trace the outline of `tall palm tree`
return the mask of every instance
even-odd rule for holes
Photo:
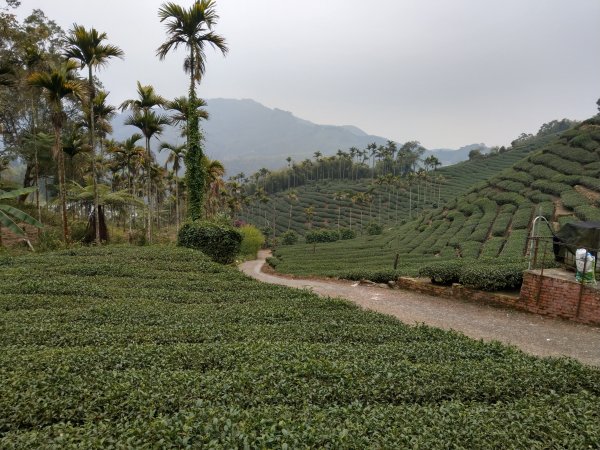
[[[340,203],[346,198],[347,194],[346,193],[341,191],[338,191],[333,194],[333,199],[336,201],[338,210],[337,225],[338,231],[339,233],[340,228],[341,208],[342,204]]]
[[[290,205],[287,231],[289,231],[291,227],[292,214],[293,208],[293,203],[297,201],[298,201],[298,197],[297,192],[296,190],[292,190],[287,193],[287,197],[289,201]]]
[[[157,136],[161,134],[165,125],[170,124],[170,119],[166,116],[155,112],[153,108],[166,106],[167,100],[157,93],[152,85],[143,85],[137,80],[137,98],[125,100],[119,107],[122,111],[129,109],[133,112],[126,120],[125,124],[137,127],[143,134],[146,142],[145,169],[147,180],[148,214],[147,237],[149,244],[152,240],[151,231],[152,224],[151,209],[152,198],[151,191],[151,164],[154,159],[150,147],[150,141],[153,136]]]
[[[150,148],[150,142],[152,137],[161,135],[165,125],[170,123],[168,117],[157,113],[151,109],[136,111],[126,119],[125,124],[133,126],[139,129],[145,138],[146,156],[145,154],[146,187],[148,202],[147,240],[150,244],[152,241],[152,212],[151,163],[154,159]]]
[[[174,114],[171,116],[173,125],[184,127],[182,135],[187,136],[187,131],[186,131],[189,113],[189,100],[184,96],[180,96],[166,103],[165,108],[168,110],[173,110]],[[196,111],[198,119],[209,120],[209,115],[208,110],[204,109],[207,105],[204,99],[198,98],[200,99],[196,99]]]
[[[82,26],[74,24],[66,39],[66,47],[64,55],[66,58],[77,60],[81,65],[81,69],[88,68],[88,79],[89,91],[88,104],[93,106],[96,94],[95,84],[93,78],[93,70],[107,65],[109,59],[115,57],[122,58],[125,54],[119,47],[112,45],[103,43],[107,38],[106,33],[100,33],[94,28],[87,30]],[[90,135],[90,144],[92,155],[92,168],[94,199],[95,219],[98,222],[100,218],[98,208],[99,204],[97,186],[97,180],[95,150],[95,132],[94,107],[89,110]],[[100,245],[100,227],[96,225],[96,244]]]
[[[188,9],[171,2],[163,4],[160,8],[158,14],[161,22],[165,22],[167,39],[157,50],[157,55],[162,61],[172,51],[181,46],[186,48],[188,55],[184,61],[184,72],[190,74],[189,98],[189,107],[187,131],[188,150],[186,154],[186,181],[188,188],[188,215],[193,219],[201,218],[203,203],[203,188],[205,175],[202,160],[203,154],[196,105],[196,98],[195,85],[200,82],[202,76],[205,72],[206,47],[210,46],[220,51],[224,55],[229,51],[225,39],[212,30],[219,18],[215,10],[215,2],[211,0],[198,0]]]
[[[143,157],[145,150],[144,148],[137,145],[137,142],[142,139],[142,135],[138,133],[134,133],[132,136],[121,143],[109,149],[110,152],[117,155],[120,155],[127,169],[128,175],[128,190],[131,196],[135,197],[133,174],[133,163],[136,159],[139,162]],[[129,236],[132,237],[132,230],[133,212],[131,209],[136,205],[130,204],[129,225]]]
[[[203,160],[204,171],[207,175],[205,179],[206,209],[207,215],[214,216],[217,211],[221,197],[221,192],[224,191],[224,182],[222,178],[225,172],[225,167],[220,161],[211,159],[205,156],[204,155]]]
[[[32,86],[41,88],[45,95],[52,111],[51,118],[55,136],[53,151],[53,155],[58,162],[60,198],[62,213],[62,218],[63,236],[65,243],[69,243],[70,237],[67,219],[65,177],[64,153],[62,150],[61,133],[66,117],[63,107],[62,99],[68,96],[75,96],[80,97],[84,95],[87,87],[80,80],[76,78],[75,72],[79,67],[77,63],[71,60],[64,61],[57,67],[50,68],[49,71],[39,72],[35,72],[28,77],[28,83]]]
[[[174,173],[175,183],[176,226],[179,230],[180,219],[179,208],[178,173],[181,168],[182,162],[184,158],[186,150],[186,146],[184,145],[177,146],[164,142],[163,142],[159,148],[159,151],[165,150],[169,150],[169,155],[165,163],[165,169],[168,164],[172,164],[172,168]]]

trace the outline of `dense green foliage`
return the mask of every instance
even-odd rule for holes
[[[180,229],[178,233],[178,245],[189,248],[200,250],[217,262],[225,264],[232,263],[240,250],[242,239],[242,233],[235,228],[225,224],[208,221],[195,221],[185,223]]]
[[[288,230],[280,235],[280,241],[281,245],[292,245],[297,243],[299,238],[298,234],[294,231],[292,230]]]
[[[539,359],[500,344],[472,340],[460,334],[422,326],[407,326],[392,318],[362,310],[343,301],[320,298],[307,291],[263,285],[229,268],[214,264],[198,252],[184,248],[125,248],[106,247],[63,251],[59,253],[0,259],[2,327],[0,338],[0,448],[200,447],[423,448],[594,448],[600,440],[600,371],[567,359]]]
[[[319,230],[313,230],[305,234],[305,240],[307,244],[319,243],[330,242],[334,242],[340,240],[340,233],[336,230],[321,229]]]
[[[247,224],[239,228],[239,232],[240,232],[242,236],[242,240],[240,245],[240,249],[239,253],[243,256],[256,258],[258,250],[262,247],[265,242],[265,238],[262,232],[253,225]]]

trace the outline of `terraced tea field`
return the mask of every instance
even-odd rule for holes
[[[388,227],[398,225],[466,193],[474,183],[484,182],[519,161],[534,151],[556,140],[557,135],[547,135],[518,145],[510,151],[482,159],[477,159],[442,168],[430,173],[432,180],[414,185],[409,192],[408,188],[399,189],[393,186],[375,184],[369,179],[354,181],[327,180],[296,188],[297,199],[289,197],[289,190],[270,195],[268,201],[264,205],[256,201],[249,207],[245,207],[240,218],[261,227],[275,225],[277,235],[290,228],[300,234],[304,234],[309,228],[309,220],[305,209],[312,207],[314,211],[312,222],[312,228],[337,228],[338,218],[342,227],[351,227],[358,231],[372,220]],[[352,202],[351,196],[360,192],[371,192],[372,199],[370,203]],[[349,194],[344,198],[336,198],[336,194],[341,192]],[[437,176],[442,176],[444,181],[434,181]]]
[[[234,268],[217,265],[193,250],[170,247],[107,247],[78,249],[49,254],[0,258],[0,325],[0,448],[227,447],[446,448],[450,447],[485,448],[593,448],[600,440],[600,371],[566,359],[538,359],[497,343],[486,343],[425,326],[410,327],[386,316],[363,311],[343,301],[319,298],[309,292],[261,284],[242,275]]]
[[[401,255],[398,273],[414,276],[421,266],[430,262],[457,258],[474,259],[482,258],[502,260],[516,260],[524,256],[532,219],[537,215],[544,215],[556,230],[566,222],[579,220],[600,221],[600,118],[593,118],[563,134],[561,138],[500,172],[486,181],[473,185],[462,195],[447,202],[443,208],[423,212],[417,219],[396,228],[392,227],[378,237],[362,237],[355,240],[318,245],[313,254],[313,246],[283,246],[278,248],[275,254],[278,258],[277,269],[283,272],[306,275],[315,274],[353,278],[357,271],[390,271],[397,252]],[[550,229],[541,226],[539,234],[550,236]]]

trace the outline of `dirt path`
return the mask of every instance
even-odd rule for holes
[[[422,323],[445,329],[454,329],[474,338],[488,340],[495,340],[514,345],[531,354],[542,356],[568,356],[590,365],[600,366],[600,328],[535,315],[514,310],[426,295],[410,291],[358,285],[354,282],[339,280],[320,280],[293,278],[269,274],[261,271],[269,252],[259,252],[259,259],[242,263],[239,268],[246,274],[264,282],[311,290],[319,295],[345,298],[360,306],[397,317],[401,321],[409,324]]]

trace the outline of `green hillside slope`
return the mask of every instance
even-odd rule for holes
[[[457,258],[486,258],[515,259],[523,256],[531,220],[537,213],[546,216],[555,228],[568,221],[579,220],[600,220],[600,118],[596,117],[581,124],[539,150],[485,181],[472,186],[465,194],[447,203],[444,208],[426,212],[417,219],[398,227],[392,227],[379,236],[361,237],[351,241],[341,241],[329,244],[319,244],[313,253],[313,245],[300,245],[279,248],[276,254],[279,259],[278,270],[298,274],[318,274],[347,277],[357,270],[378,270],[391,268],[396,253],[400,253],[399,273],[416,274],[419,268],[428,262]],[[473,179],[479,175],[472,169],[463,176]]]
[[[302,186],[294,190],[296,197],[291,197],[289,191],[275,193],[268,196],[264,203],[255,201],[241,212],[240,219],[261,227],[270,227],[275,224],[276,236],[290,228],[300,234],[304,234],[311,226],[306,209],[312,207],[314,211],[312,218],[312,228],[337,228],[338,218],[342,227],[350,227],[360,232],[361,222],[365,227],[371,220],[386,226],[396,226],[465,193],[475,183],[487,180],[502,170],[511,166],[531,153],[557,140],[557,133],[530,139],[514,146],[510,151],[464,162],[429,172],[429,180],[416,180],[411,188],[404,186],[403,188],[388,184],[377,184],[377,180],[363,179],[358,181],[338,180],[327,180]],[[361,193],[371,192],[372,202],[353,201],[352,196]],[[337,198],[336,193],[345,193],[344,198]]]

